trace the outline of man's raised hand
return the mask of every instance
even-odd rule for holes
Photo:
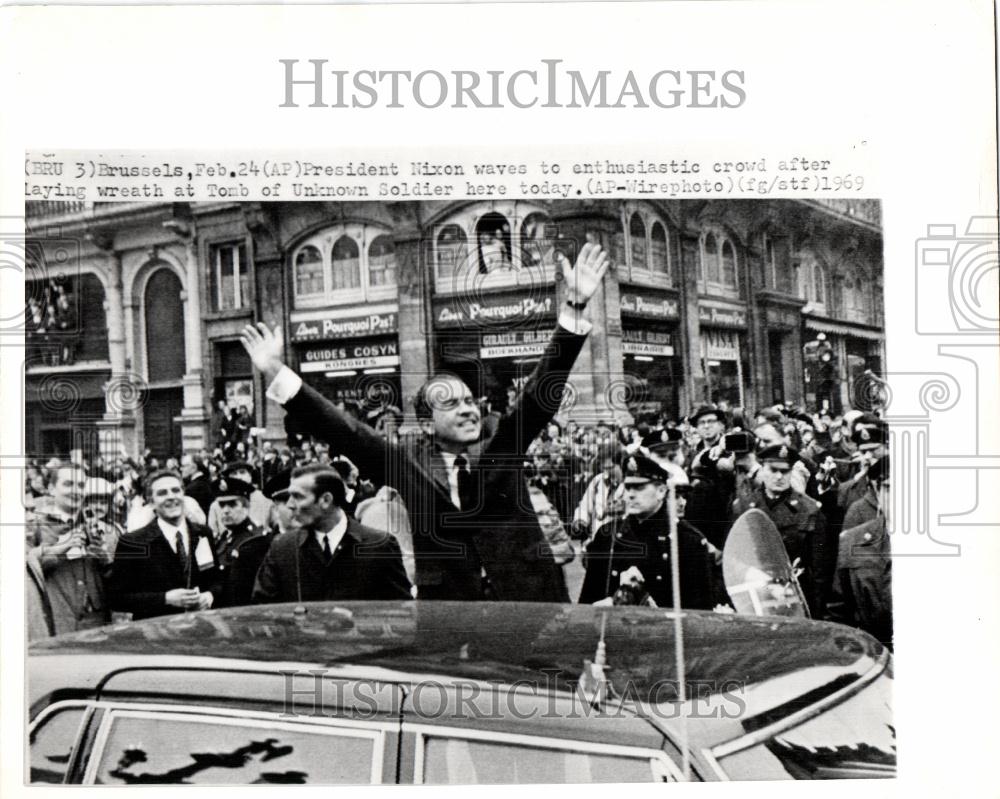
[[[567,301],[577,304],[586,304],[597,290],[607,270],[609,263],[608,255],[599,244],[588,242],[582,246],[575,265],[569,269],[563,269],[567,284]]]
[[[272,331],[263,322],[256,325],[247,325],[241,333],[240,340],[256,369],[262,373],[268,381],[273,380],[283,366],[283,336],[279,325]]]

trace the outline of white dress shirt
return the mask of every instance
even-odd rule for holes
[[[182,518],[180,526],[173,525],[158,516],[157,521],[158,526],[172,551],[177,555],[176,542],[176,538],[177,532],[180,532],[184,543],[186,553],[190,556],[191,550],[191,543],[186,521]]]
[[[347,514],[342,514],[339,522],[337,522],[331,530],[324,532],[314,531],[314,535],[322,551],[324,548],[324,542],[328,540],[330,552],[335,553],[343,538],[346,533],[348,522]]]

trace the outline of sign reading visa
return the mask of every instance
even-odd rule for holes
[[[292,341],[296,343],[308,341],[353,338],[372,335],[395,334],[398,329],[398,313],[393,311],[385,313],[373,313],[361,316],[338,318],[324,318],[300,321],[292,324]]]
[[[679,303],[675,298],[629,291],[620,294],[620,311],[622,315],[626,315],[650,319],[669,320],[679,320]]]
[[[554,296],[537,296],[509,295],[491,296],[487,295],[476,297],[458,297],[436,302],[434,306],[435,327],[445,328],[506,326],[538,320],[556,317],[556,304]]]

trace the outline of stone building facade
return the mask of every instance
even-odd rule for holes
[[[29,203],[27,210],[26,448],[30,454],[55,454],[76,448],[172,454],[214,445],[220,402],[247,406],[260,437],[283,439],[282,412],[268,402],[237,339],[243,325],[260,321],[284,330],[288,362],[333,401],[354,402],[370,413],[386,405],[399,406],[412,423],[410,398],[431,371],[448,367],[473,377],[476,391],[502,412],[542,350],[562,304],[565,259],[572,261],[585,241],[598,241],[612,253],[613,268],[591,306],[595,329],[573,372],[565,413],[581,422],[614,421],[652,410],[676,418],[704,399],[752,409],[781,401],[840,411],[852,404],[852,392],[866,369],[880,374],[884,363],[882,238],[879,205],[873,201],[726,200],[722,201],[512,201],[493,202],[219,203]]]

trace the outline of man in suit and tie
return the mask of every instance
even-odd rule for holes
[[[283,364],[283,336],[261,324],[244,329],[242,341],[252,361],[269,383],[268,396],[284,405],[293,424],[325,440],[355,463],[365,477],[398,489],[409,513],[419,599],[537,601],[568,602],[561,566],[557,565],[533,509],[523,467],[526,449],[558,410],[568,375],[591,327],[582,312],[601,283],[609,261],[601,246],[589,243],[582,247],[575,266],[563,260],[567,305],[541,359],[525,385],[512,412],[500,419],[494,433],[484,440],[481,415],[473,393],[461,377],[451,372],[434,375],[423,385],[413,403],[424,435],[388,442],[368,426],[339,410]]]
[[[312,464],[293,471],[288,491],[287,505],[300,529],[278,536],[272,543],[258,571],[252,600],[259,603],[299,601],[367,599],[373,600],[411,599],[410,584],[405,572],[399,547],[391,535],[361,525],[345,514],[346,488],[338,473],[330,467],[322,464]]]
[[[185,517],[183,481],[179,473],[164,469],[152,473],[147,482],[148,497],[155,515],[154,520],[142,528],[126,534],[119,541],[113,562],[109,590],[112,610],[132,613],[135,620],[189,610],[207,609],[212,607],[221,590],[221,575],[210,532],[207,527],[189,522]]]

